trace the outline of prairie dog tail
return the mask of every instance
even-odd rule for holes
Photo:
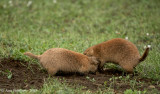
[[[40,56],[39,55],[35,55],[30,52],[27,52],[23,54],[26,55],[32,58],[36,59],[40,59]]]
[[[148,46],[140,59],[139,58],[139,62],[140,62],[144,61],[147,56],[149,52],[149,47]]]

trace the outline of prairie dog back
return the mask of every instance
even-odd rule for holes
[[[75,71],[80,67],[78,66],[82,66],[82,65],[81,61],[79,64],[79,61],[75,58],[78,58],[78,56],[74,55],[75,53],[73,54],[72,52],[62,48],[52,48],[54,49],[50,49],[43,53],[41,58],[40,61],[43,65],[43,66],[47,68],[52,69],[52,67],[57,67],[61,70],[70,72]],[[53,63],[48,63],[51,62]]]

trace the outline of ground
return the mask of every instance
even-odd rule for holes
[[[76,73],[59,73],[55,76],[50,77],[53,79],[59,79],[59,81],[63,83],[64,82],[68,84],[68,86],[72,87],[74,85],[80,85],[84,87],[83,90],[89,90],[93,92],[94,92],[99,89],[104,90],[110,87],[116,93],[122,93],[126,90],[131,88],[134,89],[136,88],[137,90],[144,91],[145,89],[149,90],[156,89],[159,91],[160,91],[160,87],[159,83],[152,83],[153,80],[152,79],[148,79],[140,78],[137,76],[136,75],[127,79],[121,79],[124,77],[120,76],[124,73],[122,71],[114,69],[106,69],[105,71],[101,73],[84,75],[80,75]],[[41,71],[39,70],[40,66],[37,64],[30,64],[27,62],[19,61],[11,58],[9,59],[1,59],[0,62],[1,63],[0,68],[1,71],[0,76],[1,76],[0,81],[0,88],[4,90],[23,89],[39,89],[43,87],[44,81],[46,81],[49,76],[47,72],[42,70]],[[129,81],[131,80],[136,81],[134,88],[131,84],[131,83],[125,81]],[[12,77],[8,78],[10,74],[11,76]],[[9,72],[9,71],[12,73],[11,75]],[[152,85],[154,87],[149,87]],[[7,69],[8,71],[5,70]],[[111,81],[114,80],[116,81]]]

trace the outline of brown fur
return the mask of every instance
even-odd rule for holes
[[[142,57],[141,57],[137,48],[134,44],[126,40],[120,38],[117,38],[110,40],[96,45],[89,48],[84,51],[84,55],[97,57],[100,61],[101,62],[100,67],[101,68],[103,67],[104,63],[109,62],[116,63],[114,64],[119,64],[122,68],[128,72],[132,73],[133,72],[133,68],[137,66],[139,63],[140,62],[144,60],[147,56],[149,51],[149,48],[146,49]]]
[[[94,72],[96,71],[99,64],[99,63],[95,57],[89,57],[85,55],[72,51],[66,49],[60,48],[53,48],[51,49],[50,49],[46,51],[41,55],[35,55],[29,52],[24,53],[24,55],[26,55],[39,60],[42,66],[47,69],[48,73],[52,75],[55,75],[58,71],[71,72],[78,72],[83,73]]]

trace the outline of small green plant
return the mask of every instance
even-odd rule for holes
[[[12,77],[12,72],[10,70],[6,70],[8,80],[9,79],[13,78]]]
[[[136,89],[136,87],[137,81],[135,80],[130,80],[130,85],[132,89]]]
[[[8,79],[11,79],[12,77],[12,72],[9,70],[5,70],[5,72],[1,71],[0,72],[1,73],[3,74],[1,75],[6,75]]]
[[[5,72],[1,71],[0,72],[2,75],[5,75]]]
[[[90,80],[89,81],[93,82],[97,81],[93,78],[89,78],[91,77],[86,76],[86,79]]]
[[[106,87],[107,87],[108,84],[106,80],[104,83],[105,88]]]
[[[28,79],[24,80],[25,83],[28,81],[26,80]]]
[[[120,76],[117,78],[121,80],[125,82],[123,83],[128,83],[128,82],[130,78],[130,76],[128,75],[125,77]]]
[[[110,86],[109,87],[115,88],[116,86],[116,82],[118,81],[115,81],[119,78],[114,76],[113,77],[109,79],[110,83]],[[118,88],[118,87],[117,86],[117,88]]]
[[[148,91],[145,90],[143,91],[131,90],[133,89],[128,89],[124,91],[124,94],[144,94]]]

